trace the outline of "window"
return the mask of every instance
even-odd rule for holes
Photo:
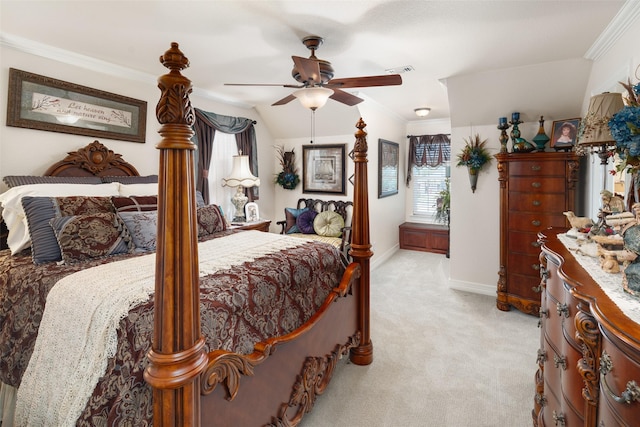
[[[223,133],[217,130],[214,137],[214,141],[212,147],[212,158],[208,176],[209,186],[209,202],[219,205],[222,209],[226,218],[230,221],[234,218],[235,208],[231,202],[233,195],[237,190],[237,188],[225,187],[222,186],[222,179],[228,177],[231,172],[233,162],[232,157],[238,154],[238,150],[235,135]]]
[[[437,212],[438,200],[440,197],[440,192],[446,189],[446,179],[449,178],[450,170],[449,161],[446,161],[435,167],[425,166],[413,166],[412,171],[413,207],[412,215],[421,217],[427,222],[437,223]]]

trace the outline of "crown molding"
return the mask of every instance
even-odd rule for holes
[[[157,84],[157,76],[142,72],[84,55],[63,49],[51,46],[7,33],[0,32],[0,46],[10,48],[25,53],[45,58],[66,64],[117,77],[153,85]],[[193,91],[194,95],[204,98],[241,108],[251,109],[255,107],[249,104],[222,97],[214,93],[194,86]]]
[[[590,60],[596,61],[605,54],[640,16],[640,1],[636,0],[627,0],[605,29],[585,54],[584,58]]]

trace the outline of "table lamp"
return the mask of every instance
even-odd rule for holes
[[[244,193],[244,188],[247,188],[260,185],[260,179],[253,175],[249,167],[249,157],[241,153],[233,157],[233,164],[231,173],[229,177],[223,178],[223,182],[222,186],[237,187],[237,191],[231,199],[231,201],[236,210],[233,222],[245,222],[246,218],[245,219],[244,207],[248,200],[248,198]]]

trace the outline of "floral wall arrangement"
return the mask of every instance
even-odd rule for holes
[[[472,192],[475,192],[477,181],[478,172],[482,170],[483,167],[491,162],[491,155],[486,146],[487,140],[481,141],[480,135],[476,134],[474,138],[470,137],[469,140],[465,140],[465,144],[461,152],[457,156],[458,161],[457,166],[466,166],[468,170]]]
[[[300,182],[300,179],[295,166],[295,154],[293,148],[290,152],[285,151],[284,146],[276,146],[276,151],[279,162],[282,168],[282,171],[276,175],[275,183],[286,189],[291,190],[295,189]]]

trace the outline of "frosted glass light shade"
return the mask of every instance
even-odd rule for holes
[[[414,111],[418,117],[426,117],[430,112],[430,108],[424,107],[420,108],[416,108]]]
[[[321,87],[312,87],[310,88],[305,88],[294,92],[293,94],[300,102],[304,107],[315,111],[317,109],[323,107],[326,103],[329,97],[333,94],[333,90],[327,88]]]

